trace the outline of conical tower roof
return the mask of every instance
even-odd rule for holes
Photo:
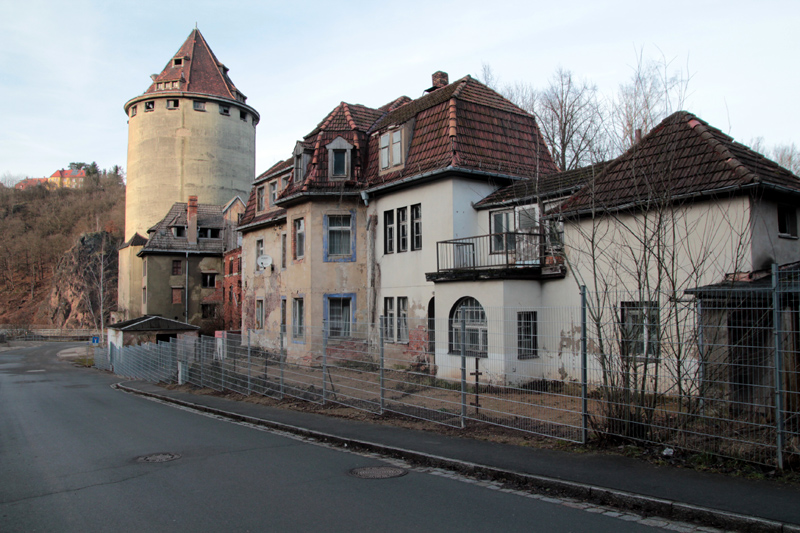
[[[194,93],[231,99],[244,103],[247,99],[235,86],[227,75],[228,69],[219,61],[198,29],[194,29],[180,48],[163,69],[160,74],[153,78],[153,82],[144,94],[150,94],[168,90]]]

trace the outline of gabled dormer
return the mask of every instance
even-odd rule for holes
[[[352,179],[352,153],[354,146],[340,136],[330,143],[326,145],[328,160],[328,181],[339,180],[345,180]]]
[[[306,146],[302,141],[298,141],[294,151],[294,174],[293,183],[298,184],[304,181],[308,173],[312,155],[312,149]]]

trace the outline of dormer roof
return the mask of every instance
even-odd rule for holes
[[[234,100],[245,103],[246,98],[235,86],[227,74],[228,70],[217,58],[198,29],[194,29],[180,48],[158,75],[153,78],[153,82],[144,94],[159,93],[158,84],[170,82],[167,89],[219,97]],[[172,87],[174,81],[178,83],[178,88]]]

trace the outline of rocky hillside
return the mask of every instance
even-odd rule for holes
[[[9,188],[0,189],[0,274],[0,323],[47,325],[61,327],[65,321],[74,326],[91,327],[93,320],[90,316],[99,312],[99,308],[82,311],[77,288],[83,281],[75,281],[83,276],[81,269],[90,255],[97,253],[92,235],[106,235],[106,252],[114,251],[122,237],[124,222],[124,186],[118,176],[104,177],[93,186],[85,189],[62,189],[50,190],[40,187],[22,191]],[[106,299],[110,306],[116,302],[116,286],[113,285],[113,298],[110,292]],[[113,263],[107,266],[115,271],[112,278],[116,279],[116,254]],[[87,247],[88,251],[72,250],[72,246]],[[99,304],[99,299],[93,299],[94,305]]]

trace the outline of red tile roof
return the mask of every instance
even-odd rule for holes
[[[38,186],[46,186],[48,182],[48,178],[26,178],[15,184],[15,189],[20,190],[26,190]]]
[[[54,172],[50,177],[53,178],[85,178],[86,174],[84,169],[77,170],[75,169],[62,169]]]
[[[636,145],[608,165],[603,172],[561,206],[561,212],[581,212],[591,208],[612,209],[666,200],[734,193],[752,187],[766,187],[800,194],[800,179],[776,163],[745,146],[688,112],[680,111],[666,118]]]
[[[147,90],[146,94],[157,92],[157,83],[178,81],[180,88],[174,90],[215,96],[244,102],[247,98],[238,91],[233,83],[227,75],[228,70],[216,57],[198,29],[194,29],[179,50],[169,61]],[[180,59],[181,65],[175,65],[175,59]]]

